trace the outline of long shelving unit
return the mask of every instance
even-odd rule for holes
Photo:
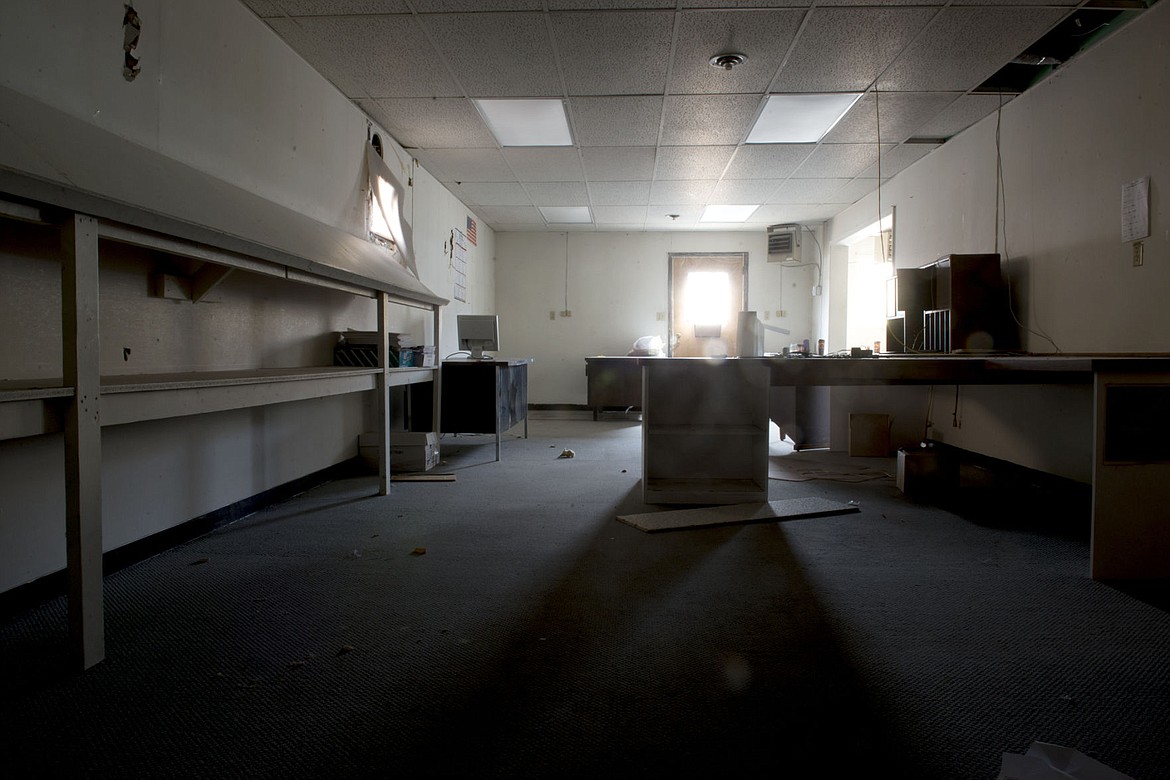
[[[175,202],[133,205],[115,191],[102,190],[119,155],[112,152],[109,160],[77,156],[69,182],[54,181],[9,167],[0,153],[0,222],[31,224],[60,234],[62,363],[59,377],[38,380],[0,375],[0,441],[63,432],[65,442],[66,538],[71,642],[78,667],[87,668],[104,659],[102,571],[101,428],[353,393],[376,392],[380,451],[380,493],[389,493],[390,387],[432,381],[437,416],[440,383],[436,368],[388,368],[390,306],[401,305],[431,311],[434,343],[440,343],[440,308],[447,303],[394,261],[385,249],[152,153],[150,163]],[[101,376],[99,366],[99,259],[116,245],[127,245],[186,262],[196,269],[179,285],[192,302],[199,301],[231,273],[251,273],[345,292],[376,300],[380,368],[313,366],[159,374]],[[122,157],[142,160],[145,151],[136,146]],[[106,146],[125,147],[130,142],[103,137]],[[93,128],[77,126],[77,132],[93,134]]]

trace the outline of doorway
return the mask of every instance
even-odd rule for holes
[[[669,253],[669,280],[670,294],[668,355],[676,357],[712,357],[738,354],[736,336],[739,311],[746,309],[747,300],[746,253]]]

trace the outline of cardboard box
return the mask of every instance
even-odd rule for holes
[[[896,483],[900,491],[909,496],[939,496],[956,490],[958,486],[958,465],[954,457],[944,450],[930,447],[914,450],[899,449],[897,455]]]
[[[391,471],[415,472],[428,471],[439,463],[439,450],[438,435],[434,432],[391,431],[389,455]],[[376,469],[378,464],[377,433],[367,433],[359,436],[359,450],[362,457]]]

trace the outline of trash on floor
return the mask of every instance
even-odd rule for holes
[[[1112,769],[1074,749],[1049,743],[1033,742],[1024,755],[1003,753],[1000,773],[997,780],[1083,780],[1133,780],[1129,776]]]
[[[391,475],[391,482],[456,482],[456,475],[452,473],[423,473],[404,473]]]
[[[562,452],[557,458],[566,459],[575,457],[575,452],[571,449],[566,448]]]
[[[417,547],[412,550],[411,555],[418,556],[425,555],[427,551],[425,547]]]

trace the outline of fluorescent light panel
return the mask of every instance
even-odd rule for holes
[[[474,102],[489,128],[502,147],[527,146],[572,146],[572,140],[562,99],[475,99]]]
[[[763,110],[745,141],[750,144],[781,143],[810,143],[818,141],[831,130],[860,97],[861,93],[838,93],[834,94],[801,94],[769,96]]]
[[[719,205],[713,204],[707,206],[700,218],[700,222],[745,222],[760,205]]]
[[[563,224],[576,223],[592,223],[592,218],[588,207],[582,206],[571,206],[567,207],[538,207],[547,222]]]

